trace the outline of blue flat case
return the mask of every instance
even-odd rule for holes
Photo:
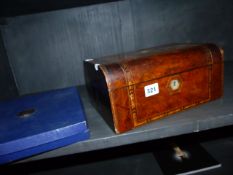
[[[85,140],[89,138],[89,132],[82,103],[78,92],[76,88],[72,86],[72,88],[61,89],[22,97],[17,99],[0,102],[0,164],[3,164],[51,150],[71,144],[80,141]]]

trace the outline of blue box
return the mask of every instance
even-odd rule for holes
[[[61,89],[22,97],[17,99],[0,102],[0,164],[11,162],[20,159],[37,154],[67,145],[89,138],[89,129],[88,131],[85,115],[80,97],[76,88],[72,87],[72,88]]]

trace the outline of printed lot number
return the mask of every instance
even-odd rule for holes
[[[145,97],[147,97],[158,94],[159,92],[159,88],[158,83],[153,83],[155,84],[148,85],[144,87],[145,95]]]

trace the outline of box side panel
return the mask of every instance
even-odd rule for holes
[[[213,61],[212,70],[212,76],[211,93],[211,99],[213,100],[221,97],[222,95],[223,97],[223,93],[224,75],[224,50],[220,48],[215,45],[209,44],[209,46],[208,46],[212,56]]]
[[[132,111],[130,107],[129,94],[127,84],[124,73],[121,68],[118,64],[113,64],[106,66],[102,65],[98,65],[98,69],[95,68],[95,64],[94,60],[89,62],[84,62],[85,78],[86,82],[86,86],[89,94],[91,98],[91,101],[93,105],[103,117],[109,125],[116,133],[120,133],[131,129],[134,127],[133,122],[131,115]],[[117,85],[124,86],[121,88],[114,88],[119,86]]]
[[[54,141],[52,141],[48,143],[40,145],[19,151],[8,154],[2,155],[0,155],[0,165],[15,161],[20,159],[35,155],[41,153],[55,149],[81,141],[88,139],[89,139],[89,132],[90,131],[86,130],[81,133],[78,133],[71,136],[67,137]]]
[[[130,93],[130,92],[127,86],[123,88],[117,89],[113,91],[110,92],[110,96],[113,114],[115,126],[115,129],[116,133],[120,133],[131,129],[134,127],[134,118],[133,120],[134,109],[131,104],[129,99]]]
[[[223,87],[224,73],[223,75],[224,69],[224,64],[223,62],[218,64],[213,64],[212,69],[212,82],[211,87],[212,85],[211,90],[211,99],[214,100],[223,96]]]
[[[116,133],[120,133],[131,129],[134,127],[133,119],[132,116],[133,110],[131,107],[130,100],[129,100],[131,92],[130,92],[128,88],[128,84],[125,73],[122,69],[119,64],[114,63],[112,64],[107,65],[109,66],[100,65],[100,68],[103,73],[104,77],[105,75],[105,80],[107,84],[110,99],[111,107],[115,130]],[[120,87],[122,88],[117,88]]]
[[[110,102],[109,93],[105,78],[101,70],[96,70],[93,63],[84,61],[84,70],[86,85],[86,87],[88,91],[89,96],[91,99],[90,101],[95,108],[103,117],[109,126],[113,129],[114,129],[114,126],[112,114]]]

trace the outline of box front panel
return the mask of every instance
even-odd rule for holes
[[[135,125],[139,125],[147,122],[154,119],[162,117],[175,112],[180,111],[184,109],[210,100],[210,96],[211,70],[211,66],[204,67],[164,77],[154,80],[149,81],[134,85],[134,101],[136,105],[136,118]]]

